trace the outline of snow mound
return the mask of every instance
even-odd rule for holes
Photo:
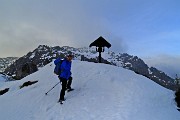
[[[63,105],[57,103],[59,96],[61,87],[60,84],[57,86],[50,92],[46,96],[45,94],[48,90],[52,88],[55,84],[59,82],[58,77],[53,74],[54,65],[51,63],[40,69],[39,71],[28,76],[19,81],[7,82],[1,82],[0,89],[10,88],[8,92],[0,97],[0,119],[3,120],[180,120],[180,113],[176,110],[176,106],[174,100],[173,92],[160,86],[152,81],[131,71],[122,68],[109,65],[93,63],[78,61],[74,60],[72,64],[72,72],[73,82],[72,86],[75,90],[66,94],[65,96],[66,100]],[[19,86],[28,81],[36,81],[37,79],[38,83],[20,89]]]

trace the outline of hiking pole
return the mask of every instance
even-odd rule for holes
[[[54,84],[54,87],[53,87],[47,92],[44,94],[47,95],[47,93],[48,93],[54,88],[56,87],[55,86],[56,86],[61,82],[59,82],[55,85]]]

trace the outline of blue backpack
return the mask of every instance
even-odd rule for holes
[[[54,70],[54,74],[59,75],[61,74],[61,68],[60,70],[61,65],[64,60],[64,59],[57,58],[54,62],[55,66]]]

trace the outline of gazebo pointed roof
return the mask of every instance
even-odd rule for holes
[[[111,46],[111,44],[105,40],[101,35],[100,37],[90,44],[89,47],[95,46],[98,47],[105,47],[110,48]]]

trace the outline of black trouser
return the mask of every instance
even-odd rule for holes
[[[62,88],[60,94],[60,100],[64,100],[65,93],[66,89],[71,89],[72,77],[70,77],[69,80],[67,80],[64,78],[59,78],[62,84]]]
[[[60,79],[62,83],[62,88],[60,94],[60,100],[64,100],[64,97],[66,89],[67,84],[67,80],[63,78],[60,78]]]
[[[67,82],[67,89],[71,89],[72,80],[72,76],[71,78],[70,76]]]

